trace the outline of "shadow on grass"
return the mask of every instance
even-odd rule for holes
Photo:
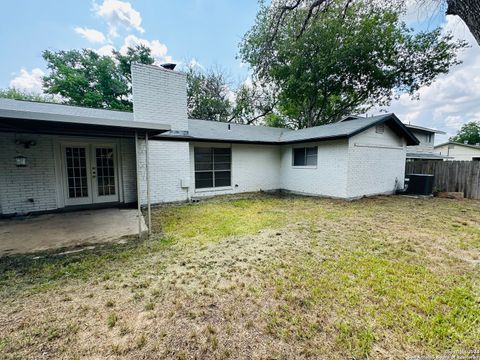
[[[157,237],[147,240],[142,240],[132,237],[121,243],[98,244],[80,247],[70,247],[28,254],[22,254],[0,257],[0,296],[10,296],[25,290],[31,293],[42,291],[56,286],[67,280],[73,279],[82,280],[94,279],[103,276],[112,271],[118,270],[121,265],[167,248],[174,242],[171,238]]]

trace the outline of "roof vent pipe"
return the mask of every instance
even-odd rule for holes
[[[174,70],[176,66],[176,64],[174,63],[164,63],[166,64],[162,64],[161,67],[163,67],[165,69],[170,70]]]

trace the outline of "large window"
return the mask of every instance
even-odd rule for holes
[[[317,164],[317,147],[306,147],[304,148],[294,148],[293,151],[293,166],[316,166]]]
[[[209,188],[231,186],[231,148],[211,148],[197,147],[194,149],[195,157],[195,188],[199,189],[202,188]]]

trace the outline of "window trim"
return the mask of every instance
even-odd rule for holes
[[[233,189],[232,183],[233,177],[232,178],[233,152],[231,147],[211,146],[194,146],[193,151],[193,157],[194,161],[193,162],[194,188],[194,192],[224,191]],[[212,149],[212,157],[214,155],[215,149],[228,149],[230,152],[230,167],[228,170],[224,169],[216,170],[214,168],[214,157],[212,159],[212,170],[196,170],[195,168],[196,162],[195,157],[195,153],[196,149]],[[213,187],[203,187],[197,188],[196,183],[196,172],[201,173],[212,173],[212,181]],[[224,186],[215,186],[215,172],[230,172],[230,185]]]
[[[233,189],[233,186],[225,186],[223,187],[218,187],[200,188],[195,188],[194,192],[196,193],[209,192],[219,192],[231,190]]]
[[[317,169],[318,167],[318,145],[313,146],[291,147],[291,158],[292,156],[291,164],[292,168],[299,169]],[[304,149],[305,153],[305,159],[306,161],[307,157],[306,153],[308,148],[315,148],[316,152],[316,164],[314,165],[295,165],[294,162],[294,154],[295,150],[300,149]]]

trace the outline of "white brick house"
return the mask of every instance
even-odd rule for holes
[[[84,108],[70,106],[0,99],[0,216],[60,210],[66,208],[83,208],[134,203],[140,198],[140,204],[182,201],[211,195],[258,191],[281,190],[311,195],[350,198],[376,194],[388,194],[403,186],[406,151],[407,146],[417,145],[419,140],[392,114],[366,118],[348,118],[339,123],[294,131],[292,130],[187,119],[186,81],[185,74],[153,66],[134,64],[132,68],[133,100],[134,106],[133,113]]]
[[[471,144],[460,143],[451,141],[446,142],[435,146],[435,151],[437,151],[441,154],[445,156],[447,160],[466,161],[480,161],[480,144],[471,145]]]

